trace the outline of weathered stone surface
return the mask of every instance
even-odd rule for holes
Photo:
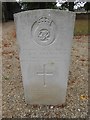
[[[16,25],[17,36],[18,42],[20,49],[20,59],[22,75],[26,102],[32,104],[60,104],[64,103],[65,101],[67,86],[68,76],[70,61],[70,53],[72,44],[73,34],[75,15],[75,14],[71,12],[56,10],[52,10],[48,9],[46,10],[37,10],[27,11],[15,14],[14,17]]]

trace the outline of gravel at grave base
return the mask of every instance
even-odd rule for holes
[[[76,36],[74,37],[72,50],[71,57],[71,62],[69,76],[68,86],[67,91],[66,102],[65,104],[60,106],[60,105],[53,106],[47,105],[29,105],[25,103],[25,100],[23,90],[22,76],[21,73],[19,57],[18,50],[17,42],[16,41],[15,26],[13,22],[8,22],[3,24],[3,28],[2,30],[3,34],[2,49],[3,49],[2,54],[3,55],[2,60],[3,67],[2,68],[2,94],[3,92],[2,101],[2,114],[3,118],[29,118],[27,117],[32,118],[84,118],[87,116],[88,108],[87,106],[88,102],[88,36]]]
[[[0,58],[0,120],[1,120],[2,116],[2,68],[1,70],[2,66],[2,62],[1,57],[0,56]],[[1,56],[2,52],[2,46],[1,48],[2,44],[2,23],[0,21],[0,55]]]

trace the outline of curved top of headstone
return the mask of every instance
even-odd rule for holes
[[[30,13],[33,14],[35,13],[36,15],[36,12],[44,13],[49,12],[47,13],[51,12],[55,12],[60,14],[69,15],[70,14],[71,15],[75,15],[75,13],[71,11],[60,10],[56,9],[36,9],[34,10],[30,10],[17,13],[14,14],[14,17],[21,15]]]

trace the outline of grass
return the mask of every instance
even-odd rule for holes
[[[89,22],[90,24],[90,20],[87,20],[79,19],[75,21],[75,24],[74,35],[86,35],[90,34],[90,28],[88,24]]]

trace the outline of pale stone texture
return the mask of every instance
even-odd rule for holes
[[[63,104],[65,101],[67,87],[68,77],[70,62],[70,54],[72,45],[73,33],[74,28],[75,14],[71,12],[56,10],[52,10],[49,9],[45,10],[35,10],[18,13],[14,15],[14,19],[16,24],[17,38],[20,50],[20,59],[22,75],[25,97],[27,103],[34,104],[46,104],[48,105]]]

